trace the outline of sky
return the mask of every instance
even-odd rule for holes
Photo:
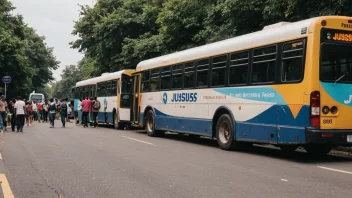
[[[54,71],[54,76],[57,80],[61,80],[60,74],[66,65],[76,64],[82,58],[83,54],[79,53],[78,50],[70,48],[69,42],[73,41],[77,38],[71,34],[73,30],[74,22],[79,19],[79,5],[93,5],[96,0],[10,0],[16,8],[14,13],[23,15],[25,23],[26,23],[31,27],[37,30],[37,34],[47,37],[45,41],[49,47],[54,47],[54,55],[56,56],[57,60],[61,62],[59,69]]]

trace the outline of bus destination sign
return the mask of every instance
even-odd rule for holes
[[[350,31],[335,30],[331,29],[327,29],[323,30],[323,36],[322,40],[326,41],[335,42],[343,42],[352,43],[352,32]]]

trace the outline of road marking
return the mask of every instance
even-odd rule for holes
[[[128,139],[142,143],[154,146],[157,146],[155,144],[143,141],[129,137],[125,136],[121,136],[124,138]]]
[[[0,182],[2,190],[4,197],[5,198],[14,198],[14,196],[11,189],[7,179],[5,175],[4,174],[0,174]]]
[[[0,152],[0,160],[2,160],[2,156]]]
[[[342,170],[335,169],[326,167],[318,166],[317,167],[319,168],[332,171],[343,173],[350,174],[352,175],[352,172],[350,172]]]
[[[287,182],[289,180],[285,179],[281,179],[281,181],[283,181]]]

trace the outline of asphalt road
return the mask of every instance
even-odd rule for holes
[[[5,174],[11,189],[15,197],[27,198],[76,197],[88,198],[109,197],[170,197],[209,197],[213,198],[230,197],[300,197],[335,197],[352,197],[352,158],[340,155],[330,155],[322,159],[313,159],[303,151],[288,156],[276,148],[256,147],[250,151],[240,152],[233,152],[223,151],[218,148],[215,141],[207,139],[199,139],[193,140],[183,135],[169,134],[162,138],[152,138],[140,131],[117,131],[109,128],[85,129],[71,125],[64,129],[59,128],[49,129],[47,124],[36,123],[34,127],[26,128],[24,133],[4,132],[2,144],[2,159],[0,163],[0,173]]]

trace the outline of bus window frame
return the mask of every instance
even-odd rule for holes
[[[209,86],[215,88],[220,87],[224,87],[228,86],[228,80],[227,80],[229,65],[229,54],[227,53],[225,54],[223,54],[216,56],[211,57],[210,70],[209,68],[210,74],[209,78],[210,76]],[[213,86],[213,70],[221,70],[219,69],[224,69],[225,71],[224,81],[223,85],[219,85]],[[214,59],[221,57],[226,57],[226,63],[225,67],[217,67],[215,68],[213,67],[214,63]]]
[[[281,49],[280,54],[281,52],[280,59],[281,57],[280,66],[280,84],[296,84],[300,83],[304,80],[306,64],[306,53],[307,45],[306,38],[299,38],[301,39],[297,39],[289,41],[288,41],[281,43]],[[302,67],[301,78],[298,80],[287,81],[283,81],[282,76],[284,71],[283,70],[283,63],[284,59],[283,58],[284,50],[284,46],[287,44],[292,44],[297,42],[303,42],[302,55]]]
[[[171,65],[171,86],[170,90],[182,90],[184,87],[184,66],[185,64],[183,63],[179,63],[181,64],[177,64]],[[174,71],[180,71],[178,70],[174,70],[175,65],[176,66],[180,66],[183,67],[179,70],[181,70],[181,73],[177,73],[176,75],[181,75],[181,87],[179,88],[173,88],[174,84]]]
[[[282,43],[274,43],[276,44],[271,44],[255,48],[251,49],[251,63],[250,68],[251,66],[250,75],[250,85],[258,86],[261,85],[270,85],[277,84],[277,76],[278,60],[280,56],[280,50],[279,45]],[[275,67],[274,71],[275,71],[274,75],[274,79],[273,81],[261,82],[253,82],[253,74],[254,64],[258,63],[262,63],[263,62],[267,62],[267,63],[271,62],[275,62]],[[254,58],[255,58],[254,54],[255,50],[260,50],[260,49],[272,47],[273,46],[277,47],[276,48],[276,57],[270,61],[264,60],[266,61],[262,61],[254,62]],[[266,55],[261,55],[264,56]]]
[[[248,50],[244,50],[231,53],[228,56],[229,61],[228,62],[228,74],[227,72],[228,87],[240,87],[249,85],[250,80],[251,76],[251,71],[250,73],[251,67],[251,54],[252,54],[250,49]],[[230,84],[230,72],[231,68],[239,66],[245,65],[245,63],[244,63],[240,65],[234,65],[236,66],[231,65],[231,60],[232,62],[231,56],[235,54],[245,53],[246,51],[248,56],[247,58],[248,62],[246,63],[247,68],[246,81],[245,83],[234,84]]]

